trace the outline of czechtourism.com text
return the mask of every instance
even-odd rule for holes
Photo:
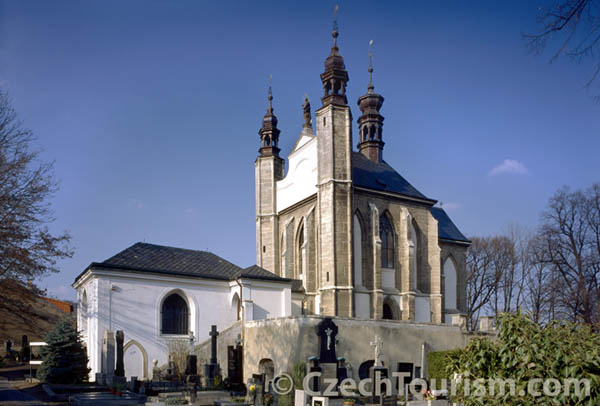
[[[417,377],[405,385],[406,387],[397,392],[401,394],[407,392],[415,396],[429,389],[438,388],[447,392],[448,396],[475,397],[479,398],[490,397],[503,397],[507,395],[514,397],[539,397],[543,396],[552,397],[557,397],[563,394],[567,395],[574,394],[579,397],[584,396],[589,396],[591,387],[589,379],[574,379],[536,378],[529,380],[525,386],[521,385],[519,390],[514,379],[467,379],[441,380],[437,386],[435,378],[428,381]],[[358,381],[351,378],[347,378],[341,381],[331,378],[321,379],[321,372],[311,372],[304,377],[303,388],[308,396],[337,396],[352,397],[358,393],[362,396],[392,396],[396,382],[405,382],[411,376],[407,373],[394,372],[391,377],[382,377],[379,373],[375,377],[375,382],[373,386],[373,379],[369,378]],[[273,390],[276,394],[284,395],[294,390],[291,376],[287,374],[280,374],[274,379]],[[321,380],[321,386],[318,391],[311,389],[313,380]]]

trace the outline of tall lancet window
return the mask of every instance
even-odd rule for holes
[[[382,268],[394,268],[395,251],[394,246],[394,234],[392,225],[387,215],[384,213],[380,218],[380,227],[381,249],[381,264]]]
[[[410,286],[413,291],[417,290],[418,272],[418,237],[416,229],[412,219],[409,218],[409,233],[408,237],[409,249],[409,257],[410,279]]]
[[[305,259],[305,251],[304,246],[305,242],[304,235],[304,225],[302,224],[299,228],[297,234],[296,254],[297,262],[297,278],[303,281],[304,285],[305,275],[304,269]]]
[[[178,334],[183,335],[189,333],[189,312],[187,303],[179,294],[173,293],[166,298],[163,302],[161,310],[162,328],[162,334]]]
[[[448,257],[444,263],[443,267],[444,293],[444,308],[448,310],[452,310],[457,309],[457,278],[456,269],[454,265],[454,262],[451,257]]]
[[[362,230],[359,218],[357,214],[354,215],[353,230],[353,266],[354,286],[363,286],[362,275]]]

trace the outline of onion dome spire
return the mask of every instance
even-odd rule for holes
[[[349,79],[345,66],[344,60],[337,45],[337,39],[339,35],[337,20],[337,12],[339,8],[336,4],[334,11],[334,21],[332,35],[333,39],[333,43],[330,54],[325,61],[325,70],[320,76],[322,81],[324,92],[322,99],[323,106],[331,104],[347,106],[346,91],[346,85]]]
[[[384,144],[382,137],[382,130],[384,118],[379,112],[384,101],[384,97],[374,92],[374,87],[372,79],[373,67],[373,58],[372,49],[373,41],[369,41],[369,54],[370,62],[368,71],[369,73],[369,81],[367,93],[358,99],[358,105],[362,114],[358,119],[359,129],[359,140],[358,148],[361,153],[374,162],[379,163],[382,161],[382,152]]]
[[[273,100],[271,83],[272,81],[272,74],[269,78],[268,99],[268,105],[266,113],[263,119],[262,126],[259,133],[261,144],[259,151],[261,156],[278,156],[280,150],[278,147],[278,143],[280,131],[277,127],[278,120],[277,119],[273,112],[272,101]]]

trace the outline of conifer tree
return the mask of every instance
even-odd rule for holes
[[[68,317],[64,317],[57,324],[45,337],[46,346],[42,347],[41,353],[43,362],[37,373],[37,378],[44,382],[67,384],[81,382],[87,378],[90,370],[87,366],[88,362],[88,358],[79,333],[74,326],[72,320]]]

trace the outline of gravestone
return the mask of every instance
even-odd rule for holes
[[[322,369],[319,365],[319,361],[317,357],[313,356],[308,358],[309,364],[308,369],[308,373],[319,372],[317,373],[322,373]],[[314,376],[308,381],[309,389],[313,392],[320,392],[320,379],[318,376]]]
[[[398,363],[397,368],[397,372],[402,373],[408,374],[408,376],[399,377],[397,382],[398,394],[404,394],[405,398],[407,394],[407,388],[408,384],[412,381],[413,377],[413,363]]]
[[[212,325],[209,334],[211,338],[211,355],[210,362],[204,365],[204,370],[205,386],[210,389],[213,389],[215,386],[215,377],[219,375],[219,368],[217,360],[217,338],[219,334],[216,325]]]
[[[348,372],[346,366],[345,358],[341,357],[338,360],[337,371],[337,375],[338,383],[341,383],[344,379],[348,378]]]
[[[189,333],[190,348],[190,352],[186,358],[186,363],[185,376],[197,376],[197,357],[194,352],[194,339],[193,332]]]
[[[383,349],[383,341],[380,336],[376,335],[374,341],[369,344],[374,347],[375,359],[374,366],[370,368],[369,374],[372,384],[372,403],[378,403],[381,401],[380,396],[377,395],[378,392],[385,397],[386,392],[392,391],[392,387],[388,387],[387,382],[383,382],[388,378],[388,370],[383,365],[382,359]]]
[[[126,381],[124,367],[124,357],[123,348],[124,338],[124,334],[122,330],[117,330],[116,335],[116,366],[113,379],[113,383],[125,383]]]
[[[336,355],[336,339],[338,332],[338,328],[333,321],[332,318],[326,317],[317,326],[316,332],[319,338],[319,368],[321,368],[321,372],[320,387],[323,388],[327,387],[326,380],[338,378],[338,361]]]
[[[105,375],[109,382],[112,382],[112,377],[114,376],[115,360],[115,341],[114,332],[110,330],[105,330],[102,343],[102,353],[101,358],[102,362],[101,367],[101,372]]]
[[[12,348],[12,342],[9,337],[9,339],[6,340],[5,345],[5,352],[8,356],[11,352]]]
[[[336,337],[338,333],[338,327],[336,326],[331,318],[326,318],[317,325],[317,334],[319,337],[320,354],[319,359],[319,363],[337,363],[336,350],[335,352],[336,341]]]
[[[231,346],[228,346],[228,360],[227,364],[228,368],[228,378],[231,386],[231,390],[236,391],[243,391],[243,341],[239,333],[235,343],[235,347]]]
[[[21,347],[21,356],[23,361],[29,361],[30,359],[30,348],[27,334],[22,336]]]

